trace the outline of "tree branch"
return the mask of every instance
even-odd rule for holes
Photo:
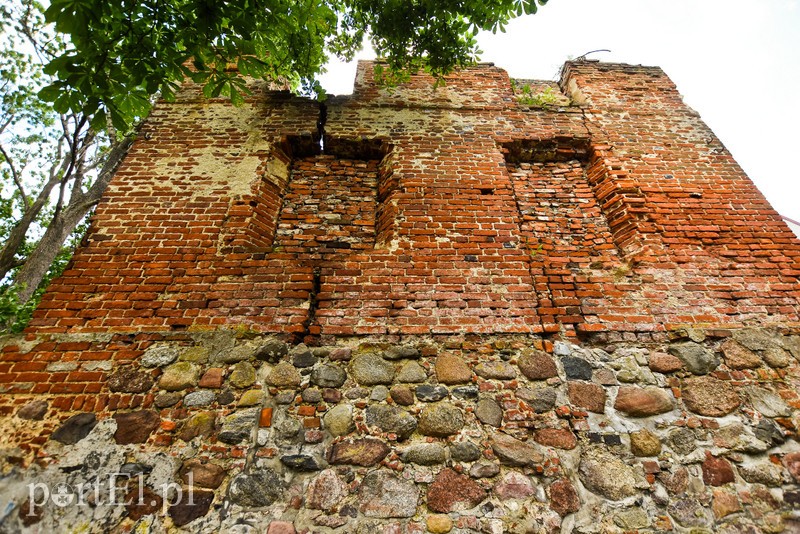
[[[29,205],[29,201],[27,195],[21,182],[21,179],[12,159],[10,157],[1,143],[0,146],[0,152],[8,165],[10,169],[13,181],[19,192],[22,198],[24,207],[27,211]]]

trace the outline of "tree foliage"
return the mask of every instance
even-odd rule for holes
[[[125,130],[148,112],[151,96],[156,93],[169,100],[185,76],[204,85],[206,97],[226,96],[237,102],[246,90],[242,76],[288,80],[294,87],[320,92],[316,79],[331,53],[350,60],[368,34],[378,55],[386,59],[391,72],[424,68],[437,75],[474,61],[477,55],[476,36],[480,30],[500,31],[511,18],[524,13],[534,13],[547,0],[239,0],[235,2],[211,0],[53,0],[45,14],[58,31],[69,36],[70,48],[47,65],[46,72],[56,79],[41,93],[60,113],[79,112],[92,117],[92,125],[99,130],[108,116],[116,129]]]
[[[43,66],[67,50],[66,41],[45,22],[41,5],[32,0],[18,0],[0,8],[0,169],[0,309],[0,327],[18,330],[25,324],[47,282],[62,271],[80,235],[81,222],[99,200],[116,164],[132,141],[127,137],[117,138],[113,128],[94,129],[90,125],[91,117],[79,112],[57,112],[51,104],[40,97],[40,93],[52,80],[44,71]]]

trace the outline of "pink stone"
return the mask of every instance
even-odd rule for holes
[[[268,527],[267,534],[297,534],[293,524],[291,522],[277,521],[272,521]]]
[[[515,471],[510,471],[494,486],[494,491],[501,499],[524,499],[534,494],[536,490],[529,477]]]

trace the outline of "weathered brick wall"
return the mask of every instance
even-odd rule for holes
[[[5,530],[270,532],[791,532],[800,530],[796,509],[800,504],[800,405],[799,242],[659,68],[585,62],[566,64],[560,83],[518,80],[487,64],[449,76],[443,86],[422,74],[394,89],[376,85],[371,62],[359,65],[354,94],[320,103],[258,85],[242,107],[201,98],[197,86],[186,86],[175,103],[159,103],[98,207],[89,235],[67,271],[49,288],[26,334],[0,340],[0,406]],[[519,98],[526,83],[532,92],[559,91],[550,104],[534,106]]]

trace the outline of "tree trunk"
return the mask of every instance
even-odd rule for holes
[[[49,224],[45,233],[15,277],[14,283],[18,289],[17,295],[20,304],[27,303],[42,281],[67,238],[86,215],[100,200],[117,167],[124,157],[133,142],[133,138],[125,138],[118,142],[111,150],[105,163],[96,180],[85,194],[73,194],[68,204],[59,212]]]
[[[25,241],[25,237],[31,225],[47,202],[49,196],[53,188],[59,183],[59,179],[52,179],[44,185],[33,204],[26,209],[18,223],[12,229],[9,234],[6,242],[0,250],[0,281],[8,274],[8,272],[17,265],[16,254]]]

